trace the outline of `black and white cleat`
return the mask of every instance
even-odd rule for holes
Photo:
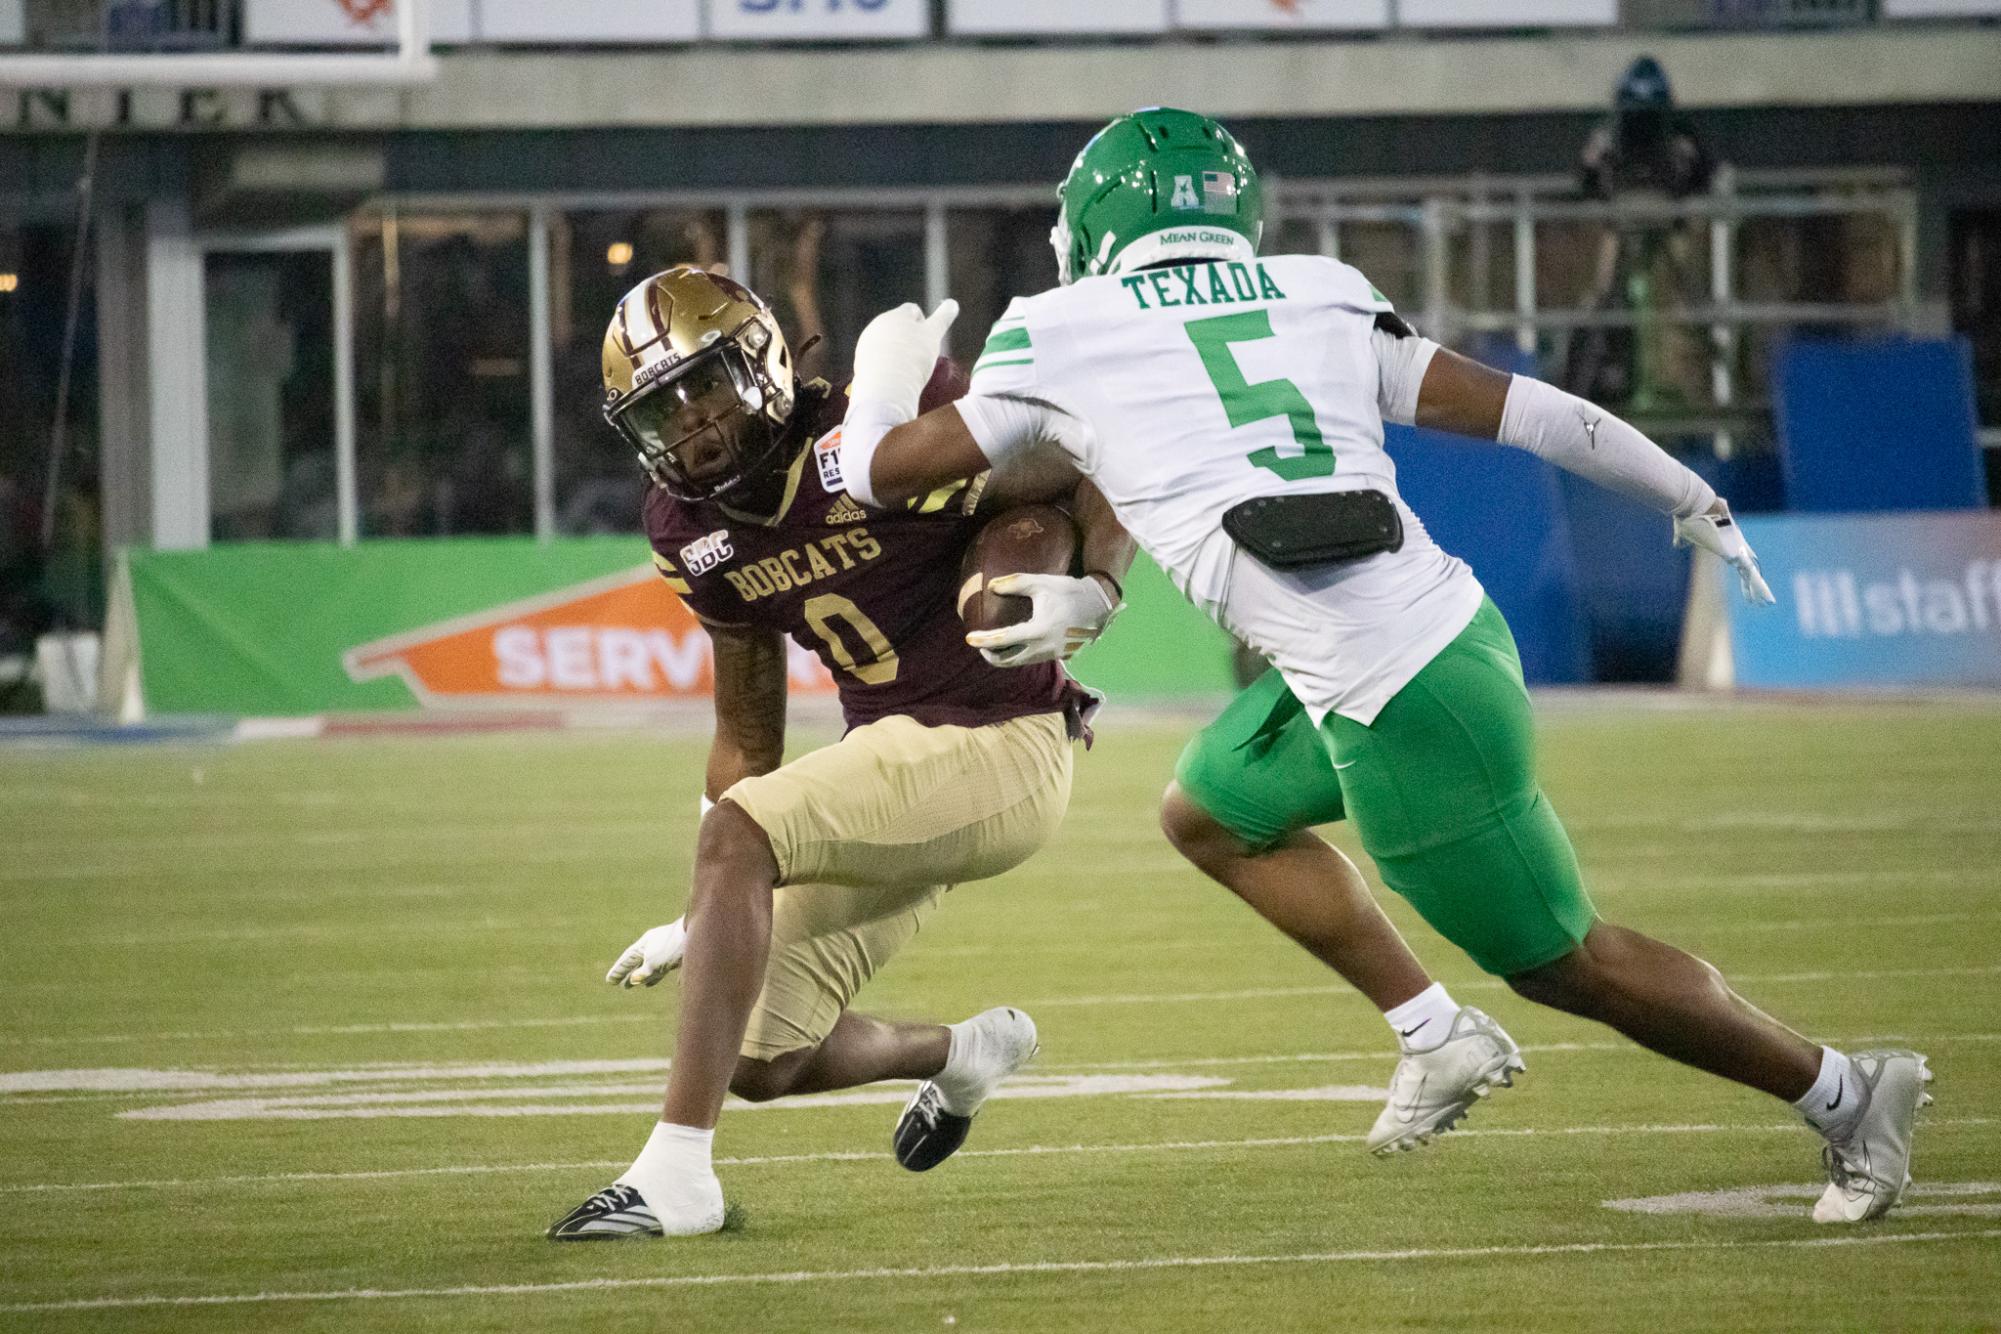
[[[636,1188],[626,1185],[613,1185],[594,1194],[549,1228],[546,1234],[553,1241],[584,1241],[663,1236],[663,1230],[656,1216]]]
[[[926,1080],[919,1088],[897,1121],[893,1135],[893,1146],[896,1159],[901,1166],[913,1172],[927,1171],[945,1161],[963,1145],[969,1133],[973,1118],[945,1111],[942,1094],[935,1083]]]

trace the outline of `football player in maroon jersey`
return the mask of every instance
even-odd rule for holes
[[[844,387],[798,379],[785,338],[766,304],[742,285],[694,268],[674,268],[644,281],[622,300],[603,345],[607,419],[634,446],[649,477],[644,522],[662,577],[709,629],[714,642],[715,723],[688,914],[645,934],[615,963],[608,982],[652,986],[677,966],[683,973],[679,1031],[662,1117],[632,1168],[549,1228],[553,1240],[696,1234],[720,1229],[725,1211],[709,1148],[725,1091],[756,1101],[898,1078],[924,1081],[895,1128],[895,1154],[904,1167],[924,1171],[957,1150],[984,1098],[1036,1050],[1030,1017],[1005,1005],[951,1026],[892,1022],[848,1010],[853,995],[914,934],[946,888],[1000,874],[1032,856],[1061,822],[1071,789],[1072,751],[1094,702],[1059,661],[1111,619],[1133,546],[1092,486],[1054,458],[943,490],[889,511],[866,511],[846,495],[837,430],[847,408]],[[961,558],[988,512],[1032,500],[1066,503],[1083,533],[1084,577],[1031,576],[1035,615],[1000,648],[971,648],[956,609]],[[848,729],[841,741],[784,764],[788,636],[817,654],[835,677]],[[963,394],[965,374],[941,360],[923,397],[928,408]]]

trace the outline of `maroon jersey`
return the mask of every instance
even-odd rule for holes
[[[818,655],[833,675],[849,729],[897,714],[927,725],[984,725],[1033,714],[1062,711],[1077,717],[1088,696],[1057,663],[996,669],[967,644],[955,604],[961,558],[982,522],[972,516],[984,479],[957,484],[895,510],[867,510],[847,495],[840,467],[839,430],[848,399],[844,390],[817,383],[803,387],[790,430],[799,440],[778,517],[764,523],[713,503],[687,503],[649,486],[643,508],[646,530],[662,575],[696,615],[709,625],[779,630]],[[921,401],[923,411],[953,401],[966,391],[964,372],[942,360]]]

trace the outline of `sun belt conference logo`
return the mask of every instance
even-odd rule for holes
[[[712,644],[701,624],[649,565],[512,603],[431,624],[352,648],[342,656],[346,672],[356,682],[400,677],[423,707],[566,706],[595,703],[639,703],[710,696],[713,689]],[[790,643],[789,675],[794,692],[831,692],[834,681],[815,655]]]
[[[680,553],[686,573],[691,577],[709,572],[733,557],[733,546],[727,529],[720,529],[681,548]]]

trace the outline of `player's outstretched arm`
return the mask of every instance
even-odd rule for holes
[[[1386,418],[1519,447],[1601,486],[1670,515],[1676,544],[1700,545],[1736,569],[1748,601],[1767,605],[1775,600],[1758,567],[1756,557],[1731,518],[1728,505],[1702,479],[1621,418],[1555,386],[1530,377],[1503,373],[1401,330],[1385,328],[1375,336],[1383,373],[1382,404]]]

